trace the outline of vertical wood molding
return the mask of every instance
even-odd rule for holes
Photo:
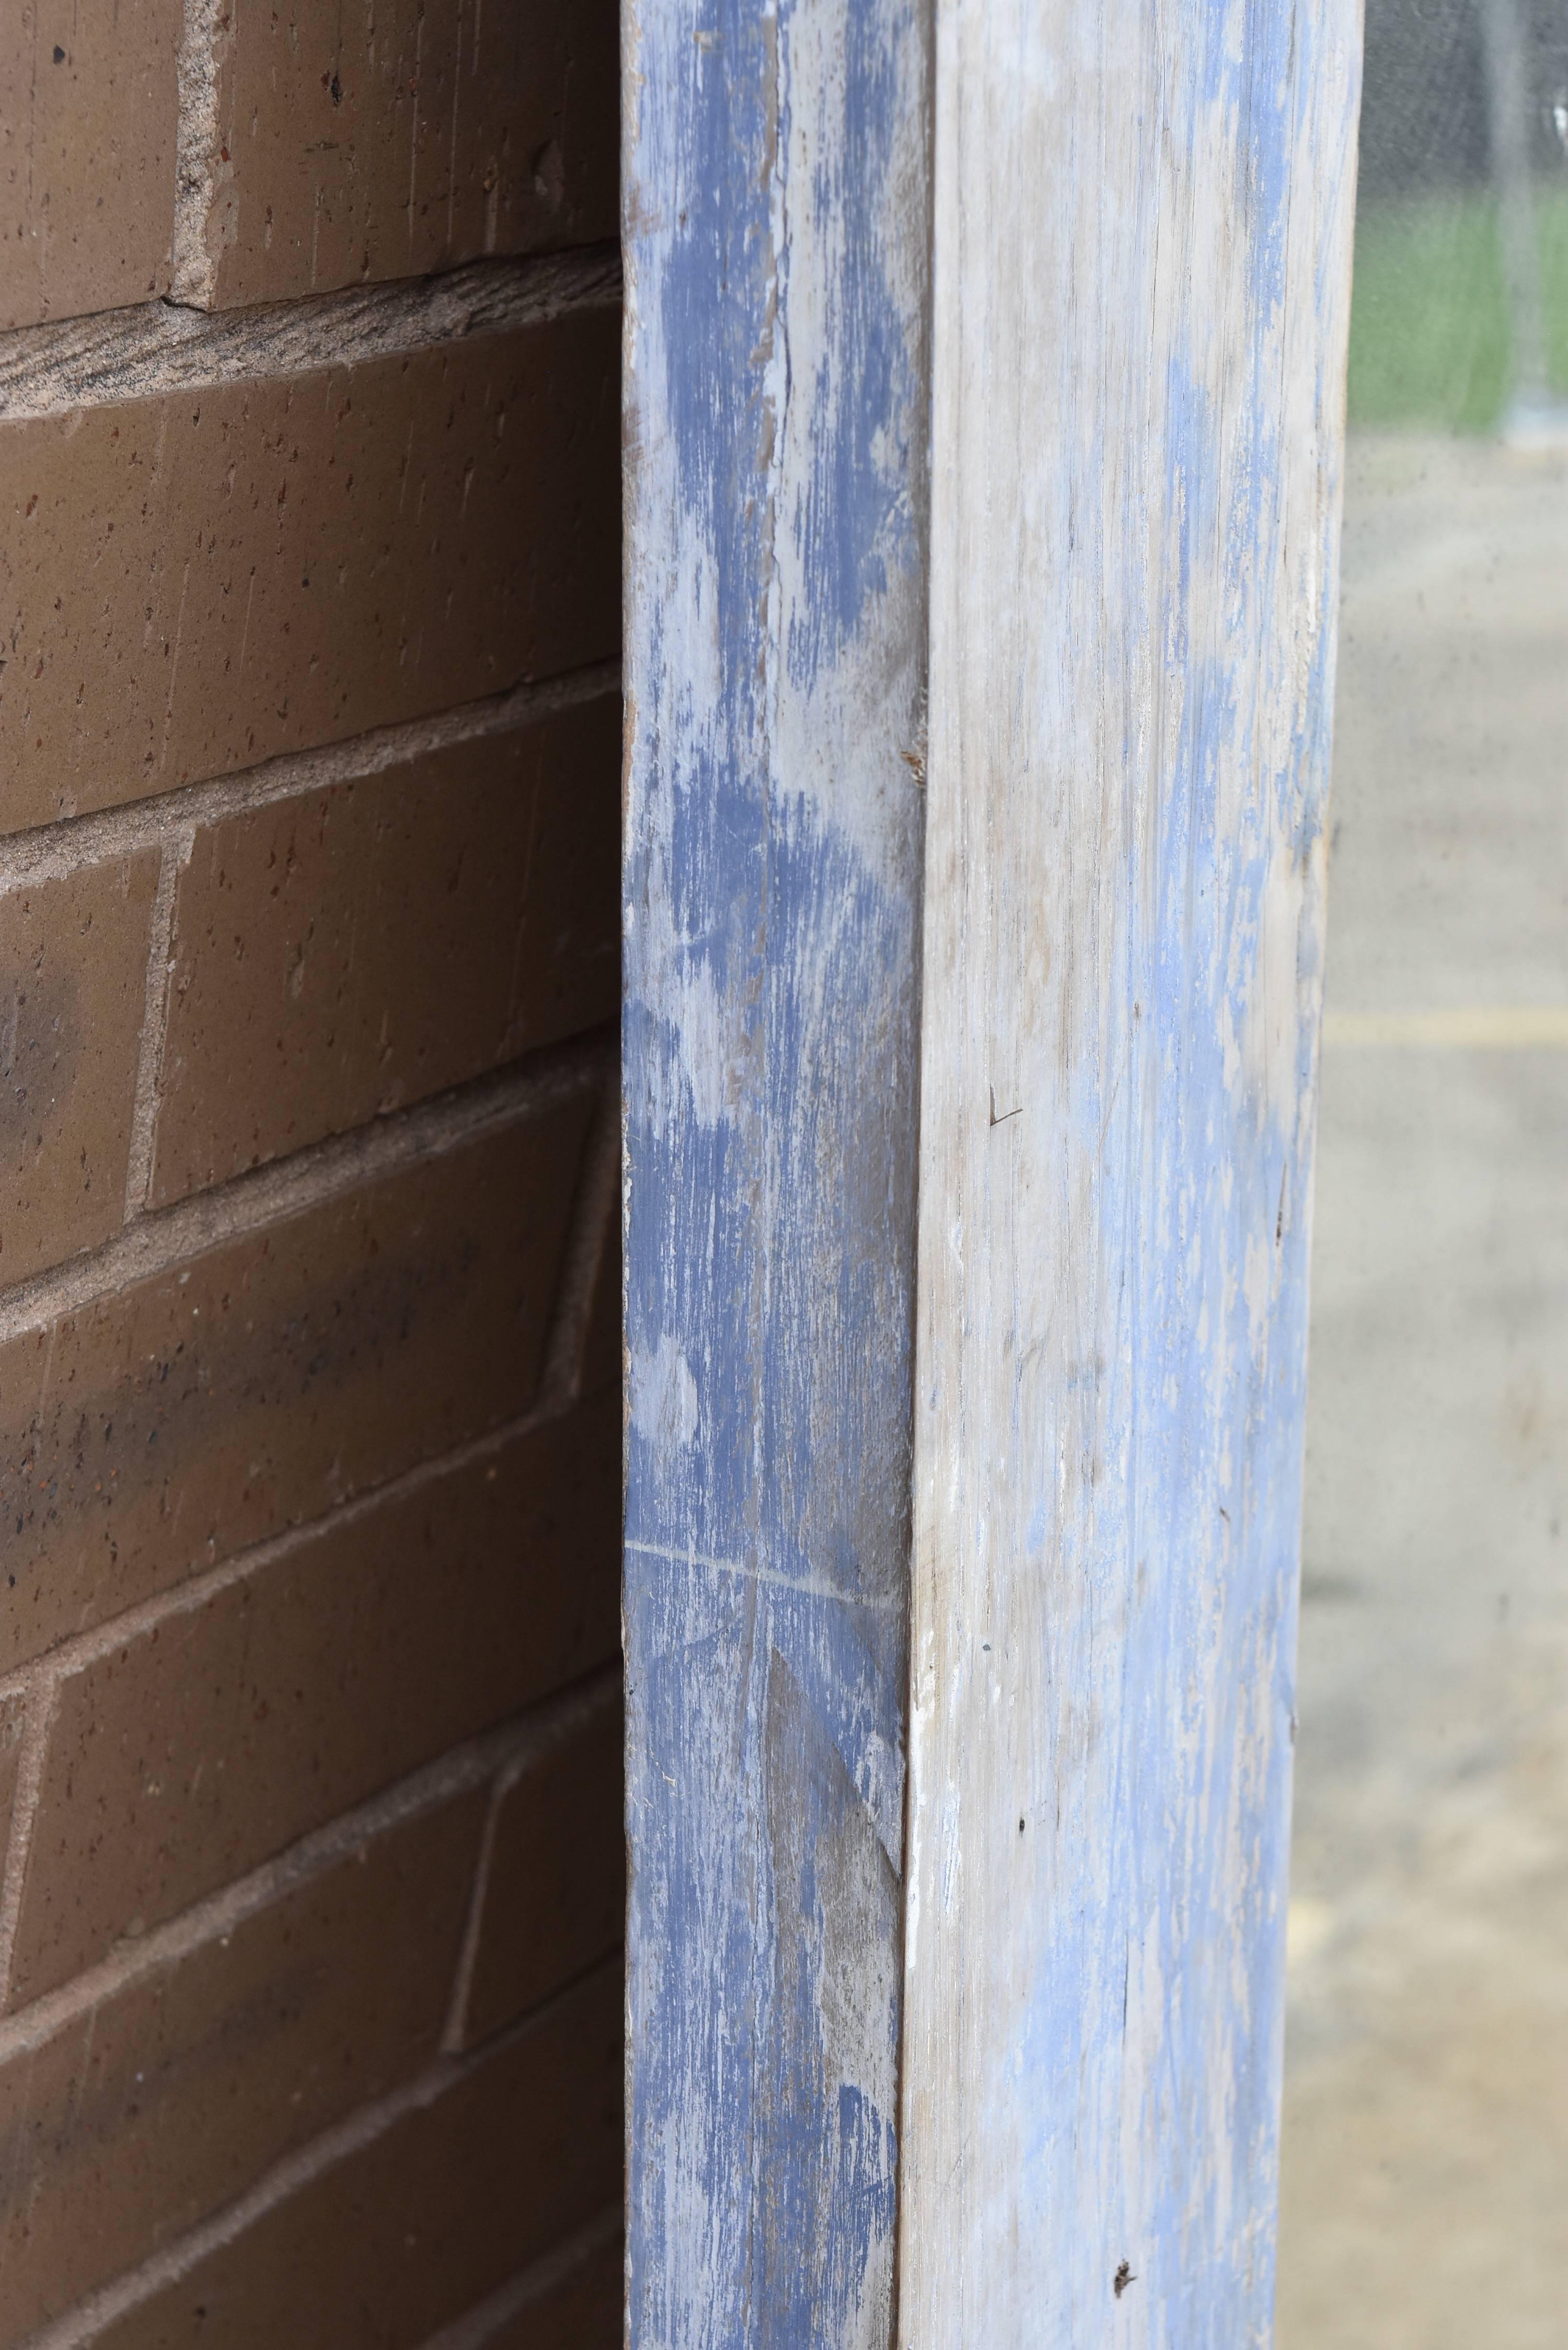
[[[624,21],[627,519],[625,1022],[628,1947],[628,2328],[639,2350],[847,2345],[879,2350],[889,2341],[894,2258],[908,1599],[919,918],[927,558],[929,27],[906,0],[629,0]]]
[[[924,970],[899,2341],[921,2350],[1238,2349],[1270,2337],[1310,1201],[1359,27],[1357,0],[937,0],[930,734]]]

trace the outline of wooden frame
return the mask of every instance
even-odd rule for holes
[[[626,24],[628,558],[625,966],[628,1423],[625,1631],[628,1678],[629,2284],[633,2341],[678,2345],[887,2341],[893,2273],[908,1572],[925,561],[928,39],[908,0],[819,0],[795,10],[714,0],[634,10]]]
[[[1160,0],[938,0],[934,33],[911,0],[641,0],[625,26],[628,494],[626,980],[628,2338],[635,2345],[962,2345],[1262,2343],[1270,2324],[1311,1165],[1359,24],[1355,0],[1247,0],[1197,13]],[[905,1688],[913,1687],[905,1871]]]

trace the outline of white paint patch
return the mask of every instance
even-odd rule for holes
[[[737,1032],[740,1011],[734,993],[722,991],[706,959],[676,951],[671,956],[665,991],[665,1010],[670,1042],[670,1067],[677,1083],[659,1106],[664,1117],[694,1120],[700,1128],[711,1130],[732,1116],[743,1094],[744,1036]],[[656,1081],[666,1082],[660,1071],[653,1073]]]
[[[701,1423],[698,1385],[691,1367],[676,1339],[664,1333],[652,1351],[634,1350],[629,1362],[628,1407],[633,1425],[644,1438],[663,1447],[688,1447],[695,1440]]]

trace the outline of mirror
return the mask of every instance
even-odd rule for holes
[[[1568,0],[1368,0],[1355,257],[1311,1354],[1277,2350],[1549,2350],[1568,2332]]]

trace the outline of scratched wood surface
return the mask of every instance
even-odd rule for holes
[[[929,29],[905,0],[633,0],[623,19],[628,541],[625,1014],[628,1947],[628,2331],[639,2350],[888,2345],[893,2278],[908,1601],[921,727],[925,652]]]
[[[929,752],[921,1106],[908,1934],[899,2339],[922,2350],[1235,2350],[1267,2341],[1271,2316],[1311,1177],[1359,20],[1355,0],[937,0]]]

